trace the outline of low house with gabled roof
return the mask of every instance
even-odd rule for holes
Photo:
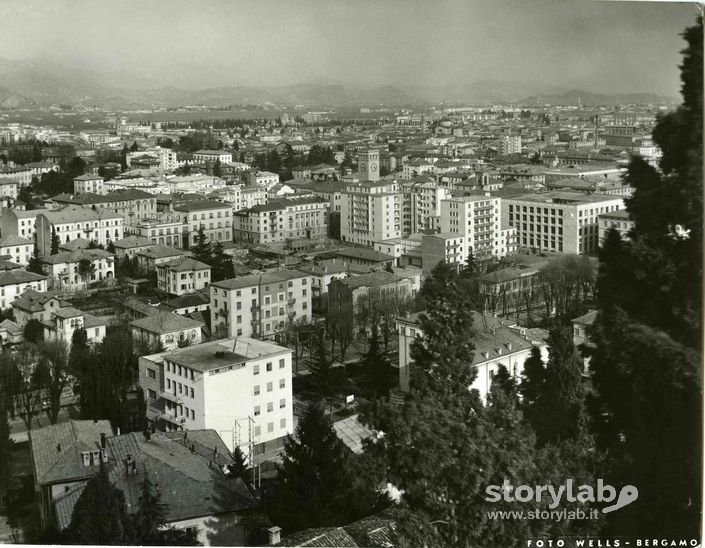
[[[32,319],[42,321],[50,319],[53,311],[64,306],[68,306],[68,303],[60,299],[60,293],[55,291],[37,291],[33,289],[27,289],[12,302],[13,311],[16,324],[22,328]]]
[[[52,255],[47,255],[41,258],[42,267],[44,271],[50,278],[52,287],[64,291],[73,291],[86,288],[95,283],[105,280],[115,280],[115,255],[101,249],[79,249],[71,252],[65,252]],[[79,273],[81,261],[88,261],[92,266],[91,272],[87,274]]]
[[[58,340],[65,341],[67,345],[71,345],[74,331],[83,328],[86,332],[89,345],[90,344],[101,342],[105,337],[108,322],[70,306],[60,308],[53,311],[49,320],[41,321],[44,328],[44,340]]]
[[[40,275],[35,273],[17,269],[0,272],[0,309],[4,310],[12,306],[14,300],[26,290],[30,289],[42,292],[47,292],[47,276]]]
[[[132,514],[139,508],[143,480],[148,477],[164,505],[164,517],[167,526],[179,529],[192,530],[201,545],[244,545],[243,517],[257,506],[257,502],[247,485],[232,473],[232,459],[226,445],[215,430],[163,433],[159,432],[131,433],[113,436],[108,421],[72,421],[35,430],[29,434],[36,488],[39,496],[43,526],[54,525],[61,532],[70,525],[74,508],[90,479],[97,473],[101,462],[107,469],[110,482],[124,494],[127,514]]]
[[[146,345],[150,348],[156,348],[160,346],[167,350],[175,349],[180,346],[193,346],[201,343],[203,323],[180,315],[155,309],[155,314],[130,322],[133,339],[136,344]]]

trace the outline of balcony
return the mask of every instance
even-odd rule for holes
[[[167,399],[176,403],[180,403],[183,401],[182,400],[181,396],[177,396],[177,395],[170,391],[164,390],[160,390],[159,394],[163,398]]]
[[[292,306],[296,303],[296,299],[295,298],[291,298],[287,300],[287,304],[288,306]]]
[[[257,312],[261,310],[261,306],[257,304],[258,305],[252,305],[250,309],[253,313]]]

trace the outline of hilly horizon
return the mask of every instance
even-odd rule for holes
[[[495,103],[515,103],[525,105],[576,105],[579,97],[584,106],[610,105],[634,103],[676,103],[678,99],[647,92],[613,94],[571,89],[550,83],[492,80],[431,85],[403,84],[369,85],[353,85],[334,78],[320,77],[296,84],[252,86],[248,85],[231,85],[213,86],[194,89],[166,84],[152,78],[121,72],[97,72],[82,68],[52,64],[42,60],[34,60],[19,62],[0,58],[0,108],[11,109],[35,105],[45,106],[58,103],[74,105],[89,104],[112,108],[135,108],[153,106],[174,107],[188,105],[200,105],[210,107],[223,107],[242,104],[337,107],[383,106],[396,107],[444,103],[485,105]]]

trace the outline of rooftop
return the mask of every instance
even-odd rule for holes
[[[0,247],[6,247],[24,245],[32,245],[33,243],[32,241],[22,237],[15,235],[8,235],[8,236],[0,240]]]
[[[288,349],[269,342],[239,336],[237,339],[224,339],[205,343],[165,353],[158,354],[172,362],[199,371],[203,372],[230,366],[244,366],[248,360],[277,355],[291,351]]]
[[[199,270],[210,270],[212,266],[188,257],[179,257],[179,258],[157,265],[157,268],[167,268],[177,272]]]
[[[13,285],[23,283],[28,283],[46,280],[48,276],[45,276],[22,270],[16,269],[0,272],[0,286]]]
[[[256,274],[244,276],[218,282],[212,283],[211,287],[221,288],[231,290],[254,286],[261,284],[277,283],[295,279],[307,277],[306,273],[295,270],[282,270],[280,271],[268,272],[261,274]]]
[[[203,324],[192,319],[169,312],[165,312],[160,310],[155,310],[155,313],[146,317],[130,322],[130,326],[153,333],[161,334],[172,333],[188,329],[201,328]]]
[[[186,212],[216,209],[226,209],[230,210],[232,206],[229,204],[212,200],[198,200],[179,204],[174,206],[174,210]]]
[[[84,221],[95,221],[109,219],[123,219],[122,215],[105,210],[98,212],[92,209],[75,205],[69,205],[62,208],[53,210],[44,210],[39,213],[53,225],[79,222]]]

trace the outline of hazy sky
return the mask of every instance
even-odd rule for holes
[[[10,59],[40,58],[68,65],[151,78],[163,84],[196,88],[223,85],[287,84],[331,79],[363,84],[453,84],[491,79],[541,82],[599,92],[651,91],[677,96],[679,91],[678,64],[684,43],[679,34],[694,22],[698,12],[694,3],[674,3],[550,0],[35,0],[2,0],[3,14],[0,23],[0,56]]]

